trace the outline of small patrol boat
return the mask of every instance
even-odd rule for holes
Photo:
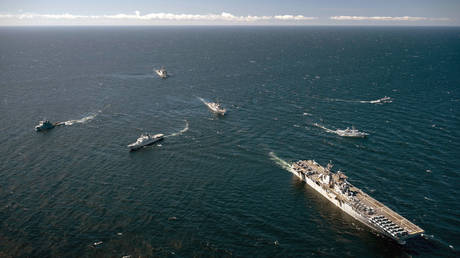
[[[222,107],[219,103],[211,102],[207,102],[205,103],[211,111],[219,115],[225,115],[226,111],[226,109]]]
[[[383,97],[383,98],[376,100],[369,101],[369,103],[375,104],[390,103],[392,102],[392,99],[390,97],[386,96]]]
[[[155,72],[160,78],[165,79],[169,76],[168,75],[166,70],[163,66],[161,69],[157,70],[154,69]]]
[[[38,133],[38,131],[42,131],[49,130],[55,127],[57,125],[52,123],[48,120],[42,120],[44,121],[40,121],[38,125],[35,126],[35,129]]]
[[[339,129],[336,130],[335,133],[340,136],[344,137],[359,138],[363,138],[369,135],[368,133],[358,131],[358,130],[353,127],[350,129],[348,126],[345,130]]]

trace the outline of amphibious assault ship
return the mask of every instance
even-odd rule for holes
[[[311,160],[300,160],[290,165],[290,171],[345,212],[372,229],[383,235],[395,240],[400,244],[404,244],[407,239],[420,235],[424,232],[421,228],[412,223],[383,204],[368,195],[348,182],[345,174],[339,171],[335,173],[331,171],[332,165],[328,164],[326,168]]]

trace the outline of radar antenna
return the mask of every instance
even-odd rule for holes
[[[328,166],[327,164],[326,170],[330,172],[333,166],[332,161],[329,161]]]

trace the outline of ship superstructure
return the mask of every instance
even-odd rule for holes
[[[145,146],[153,145],[155,143],[164,139],[164,134],[158,134],[154,135],[142,134],[137,140],[137,141],[127,146],[130,150],[130,151],[134,151],[139,149]]]
[[[60,122],[52,123],[48,120],[43,120],[38,122],[40,123],[34,127],[37,132],[42,131],[44,131],[52,129],[57,126],[60,126],[65,124],[65,122]]]
[[[160,78],[165,79],[168,77],[168,74],[165,68],[163,66],[161,69],[157,70],[154,69],[155,72]]]
[[[387,103],[391,103],[392,101],[392,99],[390,97],[386,96],[383,97],[383,98],[376,100],[371,101],[368,103],[376,104]]]
[[[211,111],[219,115],[225,115],[226,111],[226,109],[222,107],[219,103],[213,102],[205,102],[205,103]]]
[[[368,133],[358,131],[358,130],[353,127],[350,129],[348,126],[345,130],[338,129],[334,132],[340,136],[344,137],[359,138],[363,138],[369,135]]]
[[[290,168],[291,172],[345,212],[377,232],[382,234],[395,240],[401,244],[404,244],[406,239],[420,235],[424,232],[421,228],[412,223],[383,204],[368,195],[358,188],[349,183],[345,174],[339,171],[335,173],[331,171],[332,166],[330,163],[326,168],[311,160],[302,160],[291,164]]]
[[[44,121],[40,121],[38,125],[35,126],[35,129],[38,133],[38,131],[42,131],[49,130],[55,127],[55,124],[52,123],[48,120],[42,120]]]

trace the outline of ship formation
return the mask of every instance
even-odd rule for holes
[[[300,160],[289,165],[289,171],[291,172],[343,211],[373,230],[394,240],[403,245],[407,239],[421,235],[425,231],[419,227],[378,201],[368,195],[358,188],[349,183],[345,174],[339,171],[335,173],[331,171],[332,165],[328,163],[327,167],[323,167],[313,160]],[[151,135],[143,134],[133,143],[127,146],[130,151],[138,150],[146,146],[152,145],[164,139],[166,137],[162,134]],[[358,131],[354,128],[332,130],[315,123],[314,125],[324,129],[328,132],[335,133],[344,137],[357,137],[361,138],[366,137],[368,133]],[[64,125],[68,122],[62,122],[52,123],[48,120],[44,120],[34,127],[36,131],[46,131],[58,126]],[[226,109],[216,102],[208,102],[201,98],[199,98],[212,112],[218,115],[225,115]],[[380,99],[372,101],[360,101],[363,103],[387,103],[391,102],[391,98],[385,97]],[[154,71],[161,79],[165,79],[169,76],[164,68]]]
[[[420,235],[424,232],[421,228],[412,223],[383,204],[368,195],[358,188],[349,183],[345,174],[339,171],[335,173],[331,171],[332,165],[329,163],[326,168],[311,160],[300,160],[290,165],[291,172],[342,210],[357,220],[379,233],[397,241],[398,243],[403,244],[410,238]]]

